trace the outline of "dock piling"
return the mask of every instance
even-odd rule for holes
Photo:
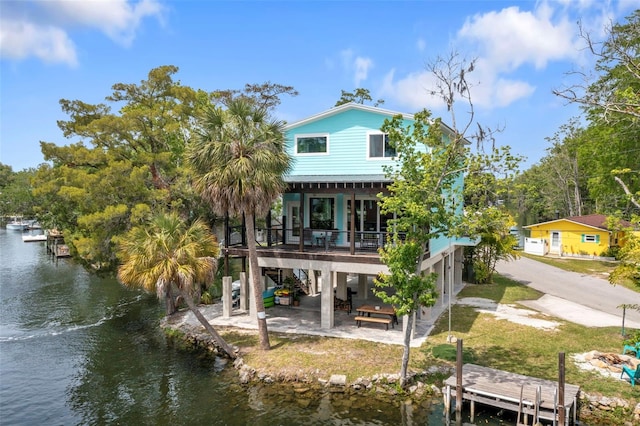
[[[456,365],[456,377],[457,381],[456,386],[456,412],[460,414],[462,410],[463,392],[462,380],[463,372],[463,339],[457,339]]]
[[[558,381],[558,411],[559,415],[558,422],[560,426],[565,426],[565,406],[564,402],[565,390],[565,353],[561,351],[558,355],[558,374],[559,372]]]

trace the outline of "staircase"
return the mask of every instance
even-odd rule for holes
[[[298,270],[298,272],[301,276],[302,277],[298,277],[298,275],[294,274],[295,286],[306,295],[309,295],[310,291],[309,286],[309,279],[306,272],[303,270]]]
[[[276,287],[280,287],[279,288],[283,286],[282,271],[283,270],[277,269],[265,269],[264,272],[265,276],[269,277]]]
[[[309,283],[309,279],[305,270],[299,269],[293,274],[294,284],[295,289],[300,291],[306,295],[310,293]],[[264,272],[265,276],[269,277],[276,287],[284,287],[284,282],[283,271],[280,269],[265,269]]]

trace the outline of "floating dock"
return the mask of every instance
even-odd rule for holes
[[[23,235],[22,238],[23,242],[43,242],[47,240],[47,236],[43,234],[38,234],[40,235]]]
[[[68,246],[64,242],[64,238],[62,234],[53,230],[51,230],[46,233],[46,245],[47,249],[53,256],[58,257],[70,257],[70,251]]]

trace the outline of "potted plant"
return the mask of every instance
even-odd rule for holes
[[[292,302],[293,306],[299,306],[300,302],[300,300],[298,295],[294,290],[293,296],[293,300]]]
[[[286,278],[285,276],[283,283],[285,288],[286,288],[291,291],[293,290],[295,285],[295,281],[293,277],[291,276],[287,276]]]

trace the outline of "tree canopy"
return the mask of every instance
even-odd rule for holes
[[[472,262],[476,283],[492,283],[497,261],[502,260],[513,260],[518,258],[518,254],[515,248],[518,242],[516,237],[511,234],[511,228],[516,225],[513,217],[506,207],[509,199],[513,197],[514,191],[514,183],[517,178],[519,165],[522,160],[521,156],[513,155],[510,146],[494,147],[486,153],[481,151],[475,154],[468,152],[466,156],[464,186],[465,214],[457,233],[459,235],[467,235],[477,238],[478,242],[472,250]]]
[[[341,90],[341,95],[339,99],[334,106],[339,106],[348,103],[352,102],[360,104],[364,104],[367,102],[373,103],[374,108],[384,104],[384,99],[379,99],[374,102],[369,90],[364,88],[356,88],[354,92],[348,92],[344,90]]]
[[[149,71],[148,79],[136,84],[117,83],[112,86],[113,93],[105,98],[108,103],[92,105],[79,100],[70,101],[64,99],[60,101],[63,111],[69,115],[69,119],[57,122],[66,137],[80,140],[67,146],[59,146],[53,143],[41,142],[41,148],[46,160],[52,164],[41,164],[34,180],[34,194],[41,198],[47,211],[42,224],[63,230],[67,242],[77,257],[96,270],[113,270],[117,264],[114,245],[128,229],[141,223],[153,212],[165,209],[173,209],[187,216],[202,213],[201,203],[188,184],[188,171],[180,166],[187,139],[192,130],[192,118],[198,107],[198,93],[174,80],[173,75],[179,70],[172,66],[163,66]],[[112,108],[117,106],[119,110],[112,113]]]
[[[473,110],[467,77],[474,67],[474,61],[461,60],[454,51],[449,57],[436,59],[429,67],[438,82],[437,86],[431,93],[441,98],[447,105],[453,127],[445,126],[440,118],[433,118],[427,109],[416,113],[412,123],[406,124],[401,115],[386,121],[382,127],[396,151],[396,164],[385,167],[385,173],[391,182],[388,195],[380,194],[382,214],[393,214],[394,218],[388,222],[388,229],[392,229],[393,233],[380,252],[382,261],[389,267],[389,274],[383,274],[376,282],[376,295],[384,301],[393,305],[399,315],[405,315],[408,321],[405,331],[402,365],[400,374],[402,386],[406,380],[413,315],[420,306],[432,306],[436,299],[435,274],[425,273],[422,262],[433,255],[428,242],[439,237],[454,237],[472,230],[476,236],[481,230],[480,226],[470,227],[463,205],[463,176],[474,166],[478,166],[471,171],[488,179],[499,165],[491,163],[491,159],[508,160],[513,163],[517,161],[506,152],[503,157],[470,156],[466,135],[473,120]],[[479,190],[478,184],[471,193],[475,202],[474,213],[480,213],[487,207],[488,197]],[[457,122],[456,117],[456,103],[461,98],[470,112],[467,121]],[[480,130],[471,136],[482,147],[483,142],[492,138],[493,132],[478,126]],[[484,171],[484,167],[489,165],[494,168]],[[386,287],[394,289],[387,295]],[[488,246],[496,241],[487,241]]]
[[[0,163],[0,216],[22,216],[26,218],[33,218],[39,212],[39,203],[32,191],[32,179],[35,173],[35,169],[31,169],[14,172],[11,166]]]
[[[185,157],[187,146],[194,138],[198,121],[205,107],[213,103],[224,105],[235,96],[268,109],[279,104],[281,96],[298,94],[292,87],[273,83],[249,84],[242,90],[218,90],[210,93],[184,86],[176,78],[178,67],[168,65],[151,69],[146,78],[138,83],[116,83],[103,103],[90,104],[83,101],[62,99],[60,105],[69,118],[57,122],[64,135],[73,142],[65,146],[43,141],[41,147],[46,163],[39,167],[33,180],[33,193],[41,207],[37,214],[43,225],[62,230],[74,256],[95,271],[113,271],[117,265],[115,247],[127,230],[142,223],[155,212],[167,210],[173,211],[190,220],[201,217],[211,224],[216,220],[214,212],[192,185],[193,174]]]
[[[586,122],[578,137],[571,137],[554,145],[555,150],[572,152],[573,160],[581,170],[580,174],[583,181],[579,186],[586,184],[585,197],[588,201],[586,213],[595,212],[609,214],[619,211],[628,219],[632,214],[640,211],[640,164],[637,160],[640,154],[640,10],[636,10],[622,23],[610,24],[604,41],[595,41],[589,33],[581,32],[588,50],[596,60],[594,72],[572,70],[569,75],[578,79],[574,84],[555,90],[555,94],[572,103],[580,105],[585,113]]]

